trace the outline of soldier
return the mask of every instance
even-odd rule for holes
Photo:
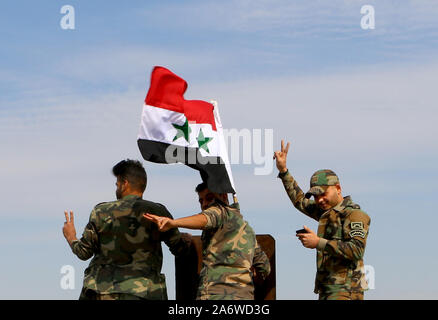
[[[338,176],[331,170],[319,170],[312,175],[310,182],[310,189],[305,195],[286,167],[286,160],[290,142],[284,149],[284,141],[281,140],[281,151],[275,151],[274,156],[279,172],[278,176],[281,180],[290,199],[295,207],[309,217],[319,221],[317,235],[304,225],[305,232],[296,234],[304,247],[317,250],[317,269],[314,292],[319,294],[319,300],[363,300],[364,291],[368,289],[364,270],[363,257],[370,224],[370,218],[365,212],[361,210],[359,205],[354,203],[350,196],[342,197]],[[309,199],[313,196],[314,200]]]
[[[117,201],[102,203],[95,206],[91,213],[89,221],[80,240],[76,239],[76,231],[74,225],[74,216],[72,210],[69,217],[65,210],[66,221],[62,230],[74,254],[82,260],[86,260],[95,255],[85,272],[83,286],[80,299],[105,300],[134,300],[145,299],[160,300],[167,299],[167,293],[164,274],[161,274],[162,260],[162,254],[161,241],[164,241],[174,255],[179,255],[187,252],[190,244],[190,239],[184,238],[176,228],[164,233],[159,232],[156,225],[143,218],[143,212],[148,211],[157,215],[171,218],[172,216],[163,205],[142,199],[143,193],[146,187],[147,179],[146,172],[140,162],[128,159],[120,162],[113,167],[113,174],[117,177],[116,192]]]
[[[166,231],[178,227],[203,230],[202,237],[203,257],[197,299],[202,300],[254,300],[254,288],[253,277],[255,272],[256,278],[264,280],[270,272],[270,266],[268,258],[258,245],[254,231],[243,218],[240,212],[238,203],[229,205],[227,193],[219,194],[211,192],[205,183],[201,183],[196,187],[202,212],[192,216],[173,220],[169,218],[146,214],[145,217],[156,223],[161,231]]]

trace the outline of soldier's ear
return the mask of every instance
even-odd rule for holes
[[[128,180],[124,179],[122,180],[121,181],[121,185],[124,190],[128,189],[129,188],[130,190],[131,186]]]
[[[340,195],[342,191],[340,184],[336,184],[335,186],[338,194]]]

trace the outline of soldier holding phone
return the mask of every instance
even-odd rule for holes
[[[319,300],[363,300],[364,292],[368,288],[365,276],[363,259],[370,223],[370,218],[359,206],[352,201],[350,196],[343,197],[338,177],[333,171],[326,169],[317,171],[311,176],[310,189],[305,195],[287,169],[286,161],[290,143],[285,147],[282,139],[281,144],[281,151],[276,151],[274,155],[280,178],[291,201],[298,210],[319,222],[317,234],[304,225],[304,230],[297,230],[297,236],[304,247],[317,250],[317,270],[314,293],[319,294]],[[313,196],[313,200],[309,199]]]

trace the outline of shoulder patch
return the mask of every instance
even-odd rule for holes
[[[350,225],[352,230],[363,230],[363,222],[351,222],[351,224]]]
[[[358,237],[365,238],[366,233],[364,230],[363,226],[363,222],[351,222],[350,227],[351,227],[351,231],[349,233],[350,237]]]
[[[351,230],[349,234],[351,238],[356,237],[358,237],[365,238],[365,231],[361,230]]]

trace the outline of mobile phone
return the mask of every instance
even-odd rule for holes
[[[299,230],[296,231],[297,234],[308,233],[305,229],[301,229]]]

